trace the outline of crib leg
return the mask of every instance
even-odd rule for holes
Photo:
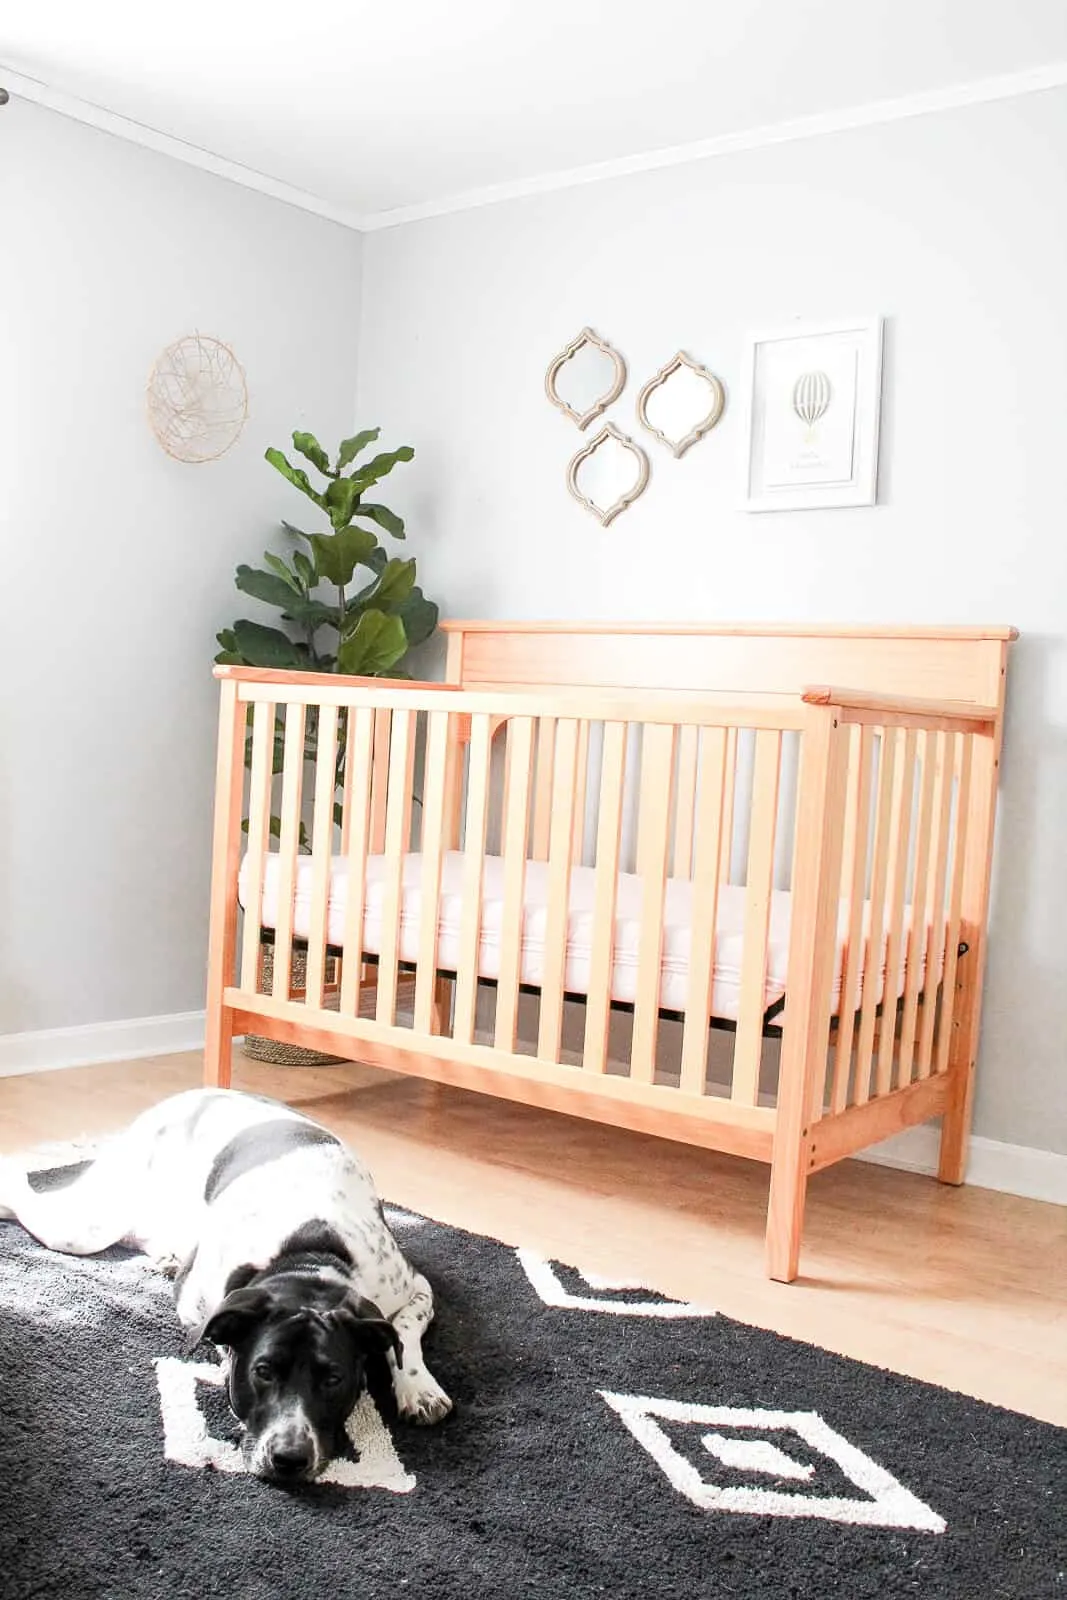
[[[959,1069],[953,1074],[949,1084],[947,1102],[942,1121],[938,1174],[939,1182],[951,1185],[962,1185],[965,1180],[969,1149],[973,1102],[974,1064]]]
[[[790,1149],[783,1148],[776,1142],[772,1163],[766,1237],[766,1261],[768,1277],[787,1284],[798,1276],[807,1182],[806,1145],[796,1145]]]
[[[232,1074],[233,1036],[233,1013],[230,1008],[216,1005],[208,1009],[204,1053],[204,1083],[206,1087],[230,1088]]]

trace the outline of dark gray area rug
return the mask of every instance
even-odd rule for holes
[[[353,1418],[351,1455],[332,1464],[331,1481],[287,1492],[241,1473],[211,1349],[183,1358],[168,1285],[139,1258],[118,1250],[86,1261],[48,1255],[14,1223],[0,1223],[0,1592],[6,1600],[43,1596],[263,1600],[601,1596],[740,1597],[765,1600],[1054,1600],[1067,1595],[1067,1432],[627,1287],[422,1219],[392,1212],[394,1227],[437,1291],[438,1317],[426,1346],[430,1363],[457,1403],[446,1424],[426,1431],[397,1423],[381,1381]]]

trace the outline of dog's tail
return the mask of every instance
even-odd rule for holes
[[[15,1219],[47,1248],[69,1254],[86,1255],[101,1251],[123,1239],[130,1227],[130,1196],[128,1183],[123,1183],[123,1163],[106,1151],[67,1185],[43,1190],[34,1189],[24,1166],[12,1158],[0,1158],[0,1218]]]

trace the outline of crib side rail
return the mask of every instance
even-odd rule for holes
[[[461,691],[450,686],[221,669],[225,732],[215,864],[212,984],[235,1016],[262,1018],[262,1030],[319,1026],[337,1030],[342,1053],[370,1054],[375,1044],[453,1059],[551,1080],[579,1071],[599,1096],[684,1107],[735,1125],[748,1153],[769,1156],[773,1109],[760,1100],[760,1072],[779,835],[790,806],[782,754],[815,714],[796,698],[711,696],[614,690]],[[693,896],[692,956],[666,944],[665,918],[680,888]],[[738,971],[715,971],[719,888],[734,910],[729,936],[744,952]],[[725,986],[729,1062],[716,1082],[709,1066],[709,1024],[716,1028]],[[273,942],[273,976],[262,981],[263,938]],[[675,1054],[660,1051],[664,1016],[674,1030]],[[342,905],[335,893],[339,861],[347,874]],[[238,869],[246,914],[238,936]],[[449,903],[439,922],[418,909]],[[574,954],[574,916],[586,945]],[[486,942],[498,952],[484,971]]]
[[[840,853],[834,866],[843,948],[831,991],[829,1049],[809,1063],[802,1125],[812,1171],[948,1110],[961,1078],[973,1070],[977,1003],[984,960],[988,885],[1000,735],[1000,713],[997,707],[884,696],[827,688],[804,691],[804,702],[835,717],[844,755],[844,810]]]

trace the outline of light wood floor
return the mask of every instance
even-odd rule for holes
[[[284,1097],[351,1139],[368,1161],[386,1198],[451,1223],[605,1274],[634,1276],[660,1291],[714,1305],[725,1314],[1067,1426],[1067,1213],[1065,1209],[973,1188],[949,1190],[924,1177],[849,1161],[816,1176],[811,1184],[801,1280],[787,1287],[763,1277],[763,1232],[768,1176],[763,1166],[360,1067],[278,1069],[238,1057],[235,1086]],[[113,1131],[158,1097],[199,1083],[200,1058],[190,1054],[0,1080],[0,1151]]]

